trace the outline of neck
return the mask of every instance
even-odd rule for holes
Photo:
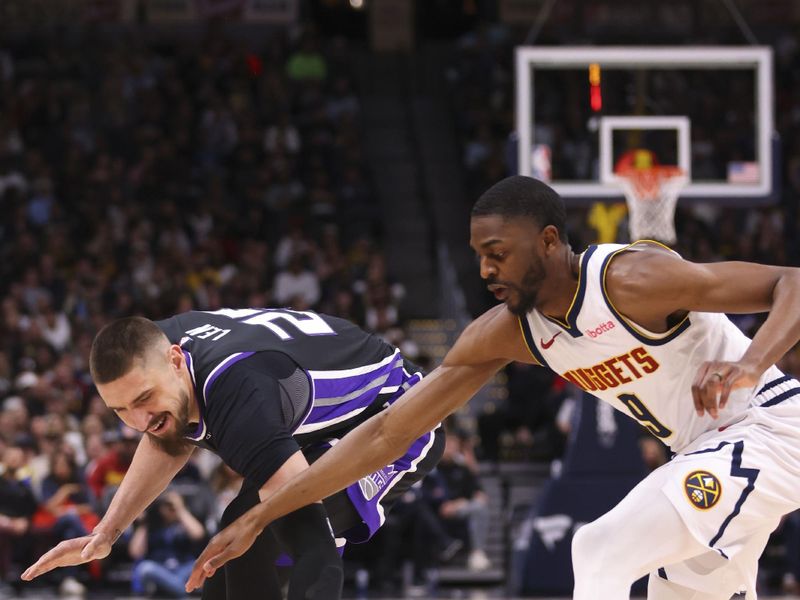
[[[188,417],[190,423],[198,423],[200,420],[199,407],[196,398],[195,390],[191,375],[188,366],[185,362],[182,371],[182,382],[189,398]]]
[[[579,258],[568,245],[565,244],[563,253],[554,267],[552,278],[547,287],[550,291],[537,308],[542,314],[561,320],[565,319],[577,291],[580,268],[579,263]]]

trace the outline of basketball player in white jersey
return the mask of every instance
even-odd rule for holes
[[[503,304],[486,312],[464,331],[439,368],[390,407],[348,434],[326,455],[213,539],[198,561],[187,587],[194,587],[226,561],[241,554],[268,522],[300,506],[323,498],[394,460],[419,436],[461,406],[507,362],[520,361],[546,366],[635,419],[671,448],[676,457],[643,480],[610,512],[579,530],[572,541],[576,600],[627,600],[632,582],[649,573],[649,599],[726,600],[741,589],[754,600],[757,560],[780,517],[800,506],[800,384],[773,366],[800,338],[800,270],[745,263],[692,264],[657,243],[641,242],[628,246],[599,244],[576,256],[566,241],[564,204],[551,187],[526,177],[510,177],[495,185],[479,199],[472,211],[471,244],[480,259],[480,275]],[[722,313],[768,312],[768,317],[751,342]]]

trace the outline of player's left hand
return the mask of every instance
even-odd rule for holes
[[[250,512],[240,517],[212,538],[204,550],[194,563],[193,569],[185,587],[187,594],[202,586],[205,579],[213,576],[217,569],[229,561],[238,557],[247,551],[264,528],[257,525]]]
[[[692,385],[692,393],[694,404],[697,413],[701,418],[706,411],[714,419],[718,418],[720,410],[726,406],[730,393],[734,389],[756,386],[761,374],[756,368],[748,364],[740,362],[709,361],[703,363],[698,370]]]

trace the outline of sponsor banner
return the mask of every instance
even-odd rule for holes
[[[256,23],[279,24],[284,24],[289,25],[296,22],[298,14],[298,0],[244,0],[242,12],[244,21]]]
[[[139,0],[84,0],[84,6],[83,17],[85,21],[94,23],[99,22],[103,23],[120,22],[130,22],[134,20],[136,15]]]
[[[4,27],[17,28],[40,27],[52,25],[59,25],[77,22],[82,19],[84,7],[83,3],[76,0],[0,0],[0,22]]]
[[[193,0],[146,0],[146,11],[148,23],[175,23],[192,21],[198,19]]]
[[[547,9],[548,0],[499,0],[499,16],[501,21],[509,25],[530,28],[539,21],[543,14],[546,16],[545,24],[559,26],[569,22],[574,18],[575,8],[573,3],[556,2]],[[543,13],[546,9],[549,12]]]
[[[148,20],[153,23],[166,23],[183,22],[217,18],[224,18],[254,23],[288,25],[295,23],[298,15],[298,0],[146,0]]]
[[[196,13],[199,18],[215,18],[235,16],[239,16],[245,0],[194,0]]]

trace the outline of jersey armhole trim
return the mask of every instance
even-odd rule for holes
[[[542,355],[535,346],[535,342],[526,317],[518,317],[518,320],[522,334],[523,340],[530,354],[535,361],[537,365],[550,369]]]
[[[607,289],[607,269],[612,259],[618,254],[629,250],[631,247],[641,242],[634,242],[634,243],[619,249],[609,254],[604,260],[600,269],[601,291],[605,302],[612,313],[620,322],[627,331],[639,341],[647,345],[654,346],[659,346],[667,343],[673,340],[691,325],[688,312],[681,321],[672,327],[660,337],[655,337],[639,329],[636,324],[617,310],[610,298]]]

